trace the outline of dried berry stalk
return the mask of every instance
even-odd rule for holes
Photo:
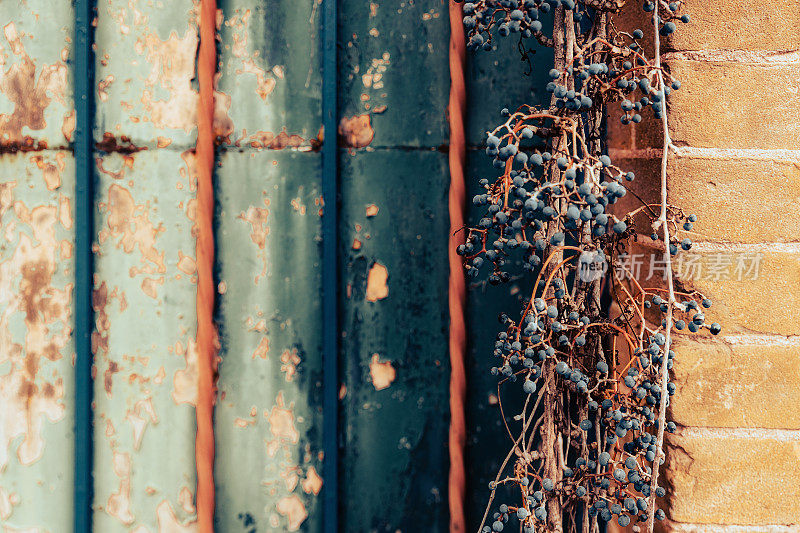
[[[676,22],[689,22],[688,15],[680,14],[682,2],[643,3],[655,29],[655,57],[646,57],[641,29],[628,34],[615,29],[613,19],[623,0],[477,0],[463,5],[470,50],[491,50],[496,36],[516,35],[521,41],[529,37],[555,49],[548,90],[552,95],[547,110],[524,104],[513,112],[503,109],[504,122],[487,134],[486,151],[500,175],[494,180],[481,179],[485,192],[474,197],[473,204],[487,207],[484,217],[468,231],[466,243],[458,248],[468,276],[487,275],[489,283],[498,284],[523,275],[533,280],[532,291],[516,318],[503,313],[494,351],[499,388],[522,382],[523,412],[504,423],[512,444],[494,482],[479,533],[500,532],[515,517],[523,531],[599,531],[599,524],[615,518],[620,525],[646,523],[649,531],[666,513],[656,509],[656,497],[666,493],[657,483],[664,429],[674,432],[675,424],[666,422],[666,407],[675,386],[668,381],[674,353],[671,349],[671,329],[719,333],[719,324],[706,324],[701,308],[711,304],[702,294],[674,290],[670,257],[691,247],[690,239],[677,240],[676,233],[691,231],[695,217],[667,203],[665,180],[667,151],[671,145],[666,125],[666,97],[681,85],[661,67],[659,36],[675,32]],[[602,132],[606,105],[621,101],[623,124],[639,123],[647,108],[663,123],[665,142],[662,163],[662,202],[621,214],[612,208],[628,192],[624,185],[635,176],[615,165],[606,154]],[[621,258],[643,231],[662,241],[667,287],[644,287],[629,275]],[[541,19],[552,18],[552,35],[546,35]],[[511,500],[494,506],[498,489]]]

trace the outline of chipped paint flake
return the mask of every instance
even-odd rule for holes
[[[371,125],[371,118],[369,114],[364,114],[351,117],[343,117],[339,123],[338,132],[341,142],[345,147],[354,148],[362,148],[368,146],[372,141],[374,137],[374,130]]]
[[[379,354],[375,353],[372,357],[370,364],[370,375],[373,385],[377,391],[388,388],[396,378],[396,370],[392,365],[391,361],[381,362]]]
[[[322,489],[323,481],[313,466],[310,466],[306,474],[306,478],[301,483],[304,493],[318,495]]]
[[[370,269],[368,274],[367,281],[366,297],[367,301],[374,302],[378,300],[386,298],[388,295],[388,286],[387,282],[388,278],[388,271],[385,266],[377,262],[375,262]]]
[[[305,506],[300,498],[296,494],[292,494],[282,498],[276,503],[276,509],[278,513],[287,518],[288,522],[288,531],[297,531],[308,515]]]

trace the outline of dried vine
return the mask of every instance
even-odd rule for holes
[[[515,518],[523,532],[543,531],[592,533],[615,517],[620,526],[642,523],[652,532],[654,520],[666,517],[655,501],[667,492],[657,484],[664,431],[675,431],[674,423],[666,421],[666,408],[676,387],[668,379],[673,360],[671,330],[720,332],[719,324],[707,324],[702,309],[712,305],[701,293],[676,291],[670,257],[692,247],[691,239],[678,240],[677,233],[691,231],[695,216],[667,203],[666,170],[668,151],[673,148],[667,126],[667,96],[681,85],[661,65],[659,35],[668,35],[690,18],[681,12],[683,3],[645,0],[643,8],[653,22],[655,53],[649,58],[642,43],[644,31],[617,31],[613,19],[626,0],[478,0],[462,5],[469,50],[491,50],[496,36],[519,35],[521,51],[528,60],[524,38],[555,49],[548,90],[552,96],[547,110],[524,104],[513,112],[503,109],[503,122],[487,134],[486,149],[500,177],[479,180],[485,191],[472,199],[476,206],[486,206],[486,212],[458,249],[468,276],[486,275],[493,285],[519,277],[518,266],[533,282],[533,289],[516,318],[503,314],[493,353],[498,362],[490,371],[498,377],[498,389],[520,382],[525,405],[510,423],[502,417],[512,444],[493,483],[479,533],[500,532]],[[621,102],[623,124],[637,124],[648,107],[664,127],[660,204],[645,204],[623,215],[610,208],[629,192],[624,185],[636,176],[614,164],[606,153],[603,135],[607,104]],[[665,286],[645,287],[632,277],[620,258],[642,232],[660,244],[664,256]],[[512,499],[495,507],[495,499],[501,487]],[[545,34],[544,20],[552,20],[552,35]]]

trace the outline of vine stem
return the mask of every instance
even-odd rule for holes
[[[660,371],[660,383],[661,393],[659,407],[656,448],[657,452],[654,460],[650,482],[647,528],[648,533],[653,533],[656,507],[656,493],[660,463],[664,457],[663,446],[668,392],[667,388],[669,375],[669,370],[668,366],[671,341],[671,332],[673,324],[673,307],[676,302],[674,290],[672,262],[671,258],[669,225],[667,221],[667,167],[669,150],[674,147],[669,136],[665,82],[661,70],[661,60],[658,7],[653,17],[654,37],[654,59],[659,88],[662,94],[663,110],[662,114],[663,138],[663,147],[661,159],[661,210],[659,219],[654,225],[657,230],[659,225],[662,229],[665,245],[665,266],[668,297],[666,317],[664,353]]]

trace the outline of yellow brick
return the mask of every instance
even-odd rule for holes
[[[800,335],[800,322],[797,318],[797,310],[800,305],[800,254],[788,252],[774,252],[759,248],[747,248],[743,250],[734,248],[729,250],[680,252],[674,260],[673,268],[676,275],[676,291],[684,293],[698,292],[711,299],[714,305],[704,311],[708,323],[717,322],[723,326],[723,335],[750,334]],[[640,264],[637,280],[647,289],[665,287],[663,274],[664,270],[661,251],[645,244],[651,239],[645,237],[644,242],[631,244],[629,251]],[[706,329],[696,335],[711,336]],[[748,272],[749,267],[757,267],[757,272]]]
[[[667,517],[674,521],[704,524],[760,525],[769,524],[796,524],[800,515],[800,441],[789,441],[772,438],[740,436],[681,436],[669,435],[665,476],[670,486],[667,497]]]
[[[677,391],[671,398],[671,419],[680,425],[720,427],[748,427],[782,429],[800,429],[800,346],[779,346],[731,345],[720,339],[703,343],[681,334],[675,345],[676,357],[673,370]]]
[[[722,159],[697,158],[686,156],[670,156],[668,170],[669,202],[699,216],[691,232],[679,231],[679,238],[687,237],[695,241],[750,243],[777,242],[797,242],[800,238],[800,163],[779,160],[757,160],[740,158]],[[659,203],[660,187],[660,162],[655,159],[621,159],[613,161],[623,169],[635,171],[637,178],[626,187],[648,203]],[[635,209],[642,204],[634,195],[626,195],[614,209],[618,215]],[[764,197],[765,191],[769,191],[769,199]]]
[[[667,63],[671,73],[683,83],[681,89],[672,92],[669,99],[670,107],[668,114],[671,135],[675,144],[696,147],[733,148],[797,149],[800,135],[800,92],[798,88],[799,64],[759,64],[717,63],[682,60],[672,60]]]
[[[800,0],[783,0],[779,3],[766,4],[760,0],[718,0],[711,2],[707,0],[685,0],[681,13],[688,13],[691,17],[690,24],[678,24],[678,29],[665,43],[667,48],[682,50],[699,50],[716,49],[739,50],[794,50],[800,48]]]

